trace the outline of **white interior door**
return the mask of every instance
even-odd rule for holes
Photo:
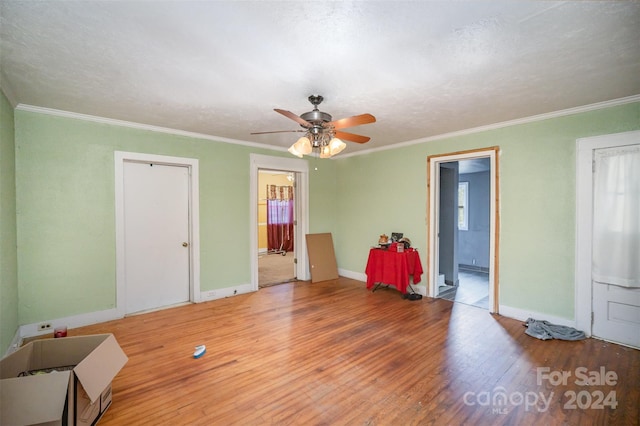
[[[124,266],[126,301],[125,313],[133,313],[190,301],[189,236],[189,167],[125,161],[123,173],[124,223],[124,249],[125,255]]]
[[[640,262],[640,181],[640,144],[633,144],[622,147],[614,145],[610,147],[594,150],[593,207],[593,230],[592,301],[593,317],[592,332],[595,337],[640,348],[640,294],[638,266]],[[625,286],[632,281],[635,286]],[[610,284],[618,281],[618,285]]]
[[[593,322],[592,335],[608,341],[616,342],[635,347],[640,349],[640,288],[627,288],[593,281]]]

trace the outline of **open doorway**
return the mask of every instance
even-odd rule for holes
[[[258,177],[258,287],[262,288],[296,280],[296,270],[294,260],[296,211],[295,206],[295,195],[296,173],[289,171],[259,169]]]
[[[498,215],[497,208],[497,156],[498,147],[485,150],[473,151],[429,157],[429,184],[429,231],[428,294],[432,297],[439,297],[484,308],[492,312],[498,312],[497,289],[497,275],[496,271]]]
[[[490,161],[487,157],[440,163],[440,198],[439,279],[437,297],[482,308],[488,310],[489,296],[490,178]]]
[[[308,196],[309,189],[308,174],[308,164],[306,160],[269,156],[257,154],[250,154],[250,216],[249,220],[250,236],[251,282],[251,289],[256,292],[259,288],[259,263],[258,222],[258,211],[259,195],[258,178],[261,170],[267,170],[293,173],[295,180],[294,200],[295,218],[293,237],[293,251],[295,272],[294,276],[301,281],[306,281],[310,275],[308,264],[308,260],[305,237],[308,232],[309,213]]]

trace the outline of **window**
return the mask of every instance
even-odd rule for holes
[[[458,193],[458,230],[468,230],[468,192],[469,182],[459,182]]]

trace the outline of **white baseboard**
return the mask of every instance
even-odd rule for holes
[[[60,326],[66,326],[70,328],[76,328],[122,318],[124,315],[116,309],[107,310],[78,315],[47,321],[41,321],[37,323],[23,325],[19,327],[5,355],[12,352],[21,345],[24,338],[37,336],[52,333],[53,328]],[[551,323],[576,328],[576,320],[557,317],[546,314],[503,305],[499,305],[499,314],[506,317],[522,321],[532,318],[539,320],[545,320]],[[200,302],[204,302],[224,298],[255,291],[249,283],[237,286],[200,292]],[[343,269],[338,269],[339,275],[348,278],[366,283],[366,274]],[[410,284],[415,292],[427,298],[427,289],[425,285],[417,284]],[[38,331],[38,325],[44,322],[50,322],[52,326],[49,330]]]
[[[427,288],[426,285],[416,284],[410,284],[410,286],[414,291],[415,292],[422,295],[423,297],[427,297],[428,296],[427,292]]]
[[[537,320],[544,320],[554,324],[576,328],[576,321],[572,319],[568,319],[534,311],[525,310],[504,305],[499,305],[499,314],[506,317],[522,321],[525,321],[530,318],[533,318]],[[338,269],[339,275],[348,278],[354,279],[359,281],[366,282],[367,277],[366,274],[343,269]],[[410,284],[416,293],[420,294],[426,298],[428,294],[426,284],[422,283],[418,284]]]
[[[339,276],[340,276],[356,280],[361,281],[366,283],[367,279],[367,277],[365,273],[361,273],[339,268],[338,271]]]
[[[367,275],[364,273],[356,272],[344,269],[339,268],[338,271],[339,275],[343,277],[361,281],[366,284],[367,279]],[[427,289],[425,285],[417,284],[410,284],[411,288],[417,293],[422,295],[423,297],[427,297]]]
[[[220,289],[210,290],[201,292],[201,296],[199,302],[204,302],[223,298],[230,297],[241,294],[253,292],[255,291],[250,284],[246,284],[242,285]]]
[[[100,311],[72,316],[46,321],[41,321],[37,323],[22,325],[18,331],[20,338],[31,337],[52,333],[54,328],[60,326],[66,326],[69,328],[76,328],[122,318],[124,316],[116,309],[110,309],[108,310]],[[38,325],[44,322],[50,323],[52,327],[46,330],[40,331],[38,329]]]
[[[557,317],[552,315],[511,307],[504,305],[499,305],[499,314],[503,316],[522,321],[525,321],[530,318],[543,321],[547,321],[553,324],[576,328],[576,320]]]
[[[14,337],[6,351],[4,355],[5,356],[6,356],[15,351],[21,346],[22,346],[23,339],[20,335],[20,329],[18,328],[15,333]]]
[[[72,316],[51,320],[43,320],[36,323],[23,325],[19,327],[7,351],[8,354],[20,346],[25,338],[39,336],[52,333],[54,328],[60,326],[65,326],[71,329],[100,323],[122,318],[124,317],[124,313],[116,309],[110,309],[108,310],[100,311]],[[208,301],[253,291],[250,284],[247,284],[238,286],[201,292],[200,302]],[[38,325],[46,322],[52,324],[50,329],[38,331]]]

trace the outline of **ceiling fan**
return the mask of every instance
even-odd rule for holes
[[[289,111],[280,109],[273,110],[298,123],[305,130],[292,130],[257,132],[251,133],[252,135],[259,134],[294,132],[306,132],[305,136],[302,137],[289,148],[289,152],[299,157],[310,154],[314,148],[318,150],[321,158],[328,158],[341,152],[346,146],[342,139],[352,142],[365,143],[369,141],[370,137],[355,134],[342,131],[340,129],[366,124],[373,123],[377,120],[373,115],[367,113],[337,120],[333,120],[331,115],[319,110],[318,105],[325,99],[319,95],[312,95],[307,98],[313,106],[313,110],[302,114],[299,116]]]

